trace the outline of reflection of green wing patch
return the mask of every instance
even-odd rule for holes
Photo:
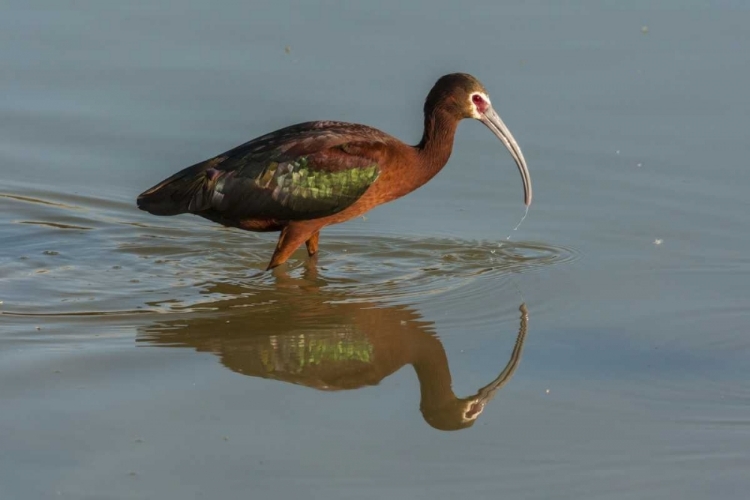
[[[316,366],[346,362],[359,362],[368,364],[374,361],[374,348],[366,339],[354,338],[346,334],[342,334],[335,336],[321,336],[300,334],[295,336],[272,337],[268,346],[262,350],[261,360],[267,373],[281,372],[300,374],[306,369]]]
[[[306,157],[302,157],[290,162],[271,162],[254,181],[256,186],[271,192],[272,198],[295,212],[306,213],[335,213],[350,205],[364,193],[380,174],[377,164],[365,167],[358,167],[336,171],[327,171],[311,168]]]

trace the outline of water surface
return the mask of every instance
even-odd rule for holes
[[[742,2],[634,2],[627,8],[592,1],[569,2],[382,3],[356,5],[231,2],[215,9],[193,2],[91,3],[10,2],[0,18],[3,91],[0,95],[0,466],[0,498],[284,498],[302,495],[337,498],[690,498],[746,498],[750,463],[749,262],[750,223],[746,82],[750,79],[750,11]],[[137,194],[175,171],[277,127],[314,118],[366,122],[415,144],[421,135],[421,102],[437,76],[451,71],[470,71],[484,82],[498,111],[520,142],[531,170],[536,198],[524,223],[513,231],[523,213],[521,184],[510,156],[483,126],[462,123],[450,163],[431,183],[407,197],[322,233],[318,261],[309,263],[303,250],[277,271],[264,273],[275,237],[222,228],[195,217],[156,218],[134,208]]]

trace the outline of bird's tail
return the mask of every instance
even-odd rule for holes
[[[139,195],[137,199],[137,207],[154,215],[169,216],[184,213],[196,213],[209,208],[210,202],[209,186],[211,182],[207,172],[211,166],[211,161],[205,161],[182,170]]]

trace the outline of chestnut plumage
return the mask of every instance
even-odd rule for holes
[[[425,184],[444,167],[450,156],[457,124],[464,118],[473,118],[481,121],[503,142],[516,163],[523,181],[525,205],[530,205],[532,197],[530,176],[521,149],[492,106],[487,91],[477,79],[468,74],[456,73],[441,77],[429,92],[424,106],[425,124],[422,139],[416,146],[410,146],[379,130],[363,125],[331,121],[316,121],[290,126],[252,140],[226,152],[182,170],[141,194],[137,200],[138,207],[155,215],[195,214],[224,225],[254,231],[282,231],[267,269],[283,264],[304,241],[311,256],[317,252],[319,232],[325,226],[342,222],[361,215],[376,206],[403,196]]]

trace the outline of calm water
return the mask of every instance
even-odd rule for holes
[[[747,83],[750,79],[750,7],[741,1],[610,2],[374,2],[350,5],[235,1],[211,8],[197,2],[4,2],[0,21],[0,499],[342,498],[747,498],[750,463],[750,197]],[[482,125],[463,123],[449,166],[423,189],[357,220],[323,231],[318,265],[309,265],[303,250],[274,273],[263,272],[276,238],[226,229],[195,217],[156,218],[134,208],[135,195],[177,170],[275,128],[314,118],[370,123],[414,144],[421,137],[421,101],[438,75],[465,70],[480,77],[523,149],[533,177],[535,202],[520,229],[512,231],[523,214],[521,180],[507,152]]]

